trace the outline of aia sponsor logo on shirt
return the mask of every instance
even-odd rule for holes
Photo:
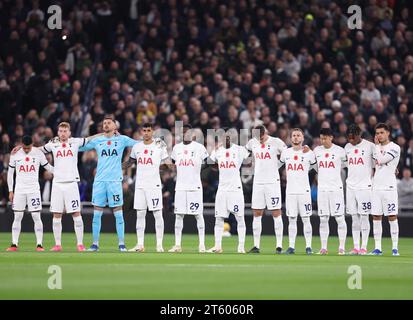
[[[153,161],[152,158],[148,157],[138,157],[137,160],[137,164],[140,165],[153,165]]]
[[[304,171],[304,168],[302,163],[291,163],[287,165],[287,171]]]
[[[56,158],[74,157],[72,156],[74,156],[71,150],[69,148],[68,150],[64,149],[62,150],[58,150],[56,154]]]
[[[320,169],[323,168],[329,169],[330,168],[335,168],[335,165],[333,161],[320,160],[322,161],[318,161],[318,165]]]
[[[193,161],[191,160],[193,159],[180,159],[179,164],[178,162],[178,166],[190,166],[194,167],[195,166]]]
[[[36,172],[35,166],[33,164],[29,165],[30,164],[26,164],[24,165],[20,165],[19,168],[18,172],[28,173],[32,172]]]
[[[351,165],[364,165],[364,163],[363,158],[359,157],[349,157],[348,160],[348,164]]]
[[[258,159],[263,160],[267,159],[271,159],[271,156],[269,152],[256,152],[255,154],[255,158]]]
[[[101,156],[104,157],[114,156],[118,156],[117,150],[115,149],[102,149],[101,152]]]
[[[231,160],[227,160],[225,161],[221,161],[219,164],[219,168],[228,169],[236,168],[235,162]]]

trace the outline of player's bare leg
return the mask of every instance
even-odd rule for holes
[[[62,214],[60,213],[53,213],[53,221],[52,225],[53,233],[55,241],[55,245],[52,247],[50,251],[58,252],[62,251],[61,241],[62,233]]]
[[[200,253],[204,253],[206,251],[205,246],[205,223],[204,218],[202,213],[200,213],[196,215],[195,216],[197,222],[197,226],[199,239],[199,251]]]
[[[347,226],[344,215],[340,215],[335,217],[337,223],[339,242],[339,255],[345,255],[345,245],[347,233]]]
[[[139,252],[141,253],[145,251],[144,246],[144,235],[146,224],[146,209],[144,210],[137,210],[136,230],[137,236],[137,245],[133,248],[128,251]]]
[[[249,253],[259,253],[260,251],[260,240],[262,229],[262,217],[264,213],[264,209],[253,209],[252,208],[254,217],[253,218],[253,222],[252,227],[253,229],[254,247],[247,252]]]
[[[86,250],[83,244],[84,229],[84,225],[82,217],[80,213],[81,212],[76,212],[72,214],[72,216],[74,224],[74,228],[77,241],[77,250],[80,252],[82,252]]]
[[[271,211],[273,218],[274,224],[274,228],[276,239],[276,251],[277,255],[282,253],[283,241],[283,223],[281,209],[277,209]]]
[[[19,238],[21,231],[21,222],[23,218],[24,214],[24,212],[18,211],[14,211],[14,218],[12,226],[12,245],[6,250],[9,251],[17,251],[18,247]]]
[[[380,215],[373,215],[373,234],[375,243],[375,247],[373,251],[369,254],[374,255],[382,255],[382,216]]]
[[[34,221],[34,227],[36,238],[37,245],[36,250],[37,251],[44,251],[44,249],[42,245],[43,239],[43,224],[41,220],[40,212],[38,211],[31,213],[33,221]]]
[[[392,242],[392,255],[395,256],[399,256],[398,248],[399,230],[399,226],[398,222],[397,215],[390,215],[392,216],[388,216],[388,218],[390,226],[390,230]]]

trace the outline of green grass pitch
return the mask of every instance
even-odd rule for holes
[[[63,235],[63,253],[44,252],[40,253],[34,251],[34,233],[26,233],[21,235],[20,252],[0,252],[0,299],[265,299],[413,299],[413,238],[404,238],[400,240],[400,257],[391,256],[390,238],[383,239],[384,256],[336,256],[337,238],[329,238],[330,254],[326,256],[308,256],[304,254],[304,240],[301,236],[297,240],[297,254],[293,256],[277,256],[273,254],[274,237],[264,236],[261,243],[262,253],[258,255],[241,255],[236,253],[237,237],[223,238],[224,253],[219,255],[197,253],[197,236],[183,234],[183,254],[155,253],[155,237],[151,234],[146,236],[146,252],[142,254],[134,253],[118,253],[115,234],[101,234],[101,251],[97,253],[79,253],[75,251],[75,235],[70,233]],[[50,290],[47,285],[49,276],[48,269],[52,265],[59,265],[62,271],[62,290]],[[360,266],[362,273],[362,290],[350,290],[347,285],[350,275],[347,268],[352,265]],[[0,236],[0,243],[5,248],[9,244],[11,235],[3,232]],[[164,240],[165,251],[173,245],[173,235],[167,234]],[[48,251],[52,245],[53,234],[45,234],[45,247]],[[135,245],[136,236],[128,233],[126,242],[129,247]],[[252,236],[247,236],[246,250],[252,246]],[[319,249],[319,238],[314,237],[314,250]],[[213,243],[213,237],[208,235],[206,241],[210,247]],[[91,234],[86,234],[85,245],[90,244]],[[347,241],[347,248],[350,248],[350,237]],[[370,248],[374,242],[370,238]]]

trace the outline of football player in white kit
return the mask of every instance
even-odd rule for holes
[[[399,256],[398,247],[399,226],[397,218],[398,210],[398,199],[396,173],[397,168],[400,158],[400,147],[389,140],[390,132],[389,126],[383,123],[379,123],[375,128],[375,173],[373,179],[372,208],[371,212],[373,216],[373,232],[375,243],[375,249],[370,253],[373,255],[383,255],[381,243],[382,237],[382,219],[383,215],[388,217],[392,242],[392,256]]]
[[[26,205],[33,218],[37,245],[36,251],[45,251],[42,245],[43,239],[43,225],[40,214],[42,207],[42,201],[40,192],[39,177],[39,170],[40,166],[53,173],[53,168],[48,162],[44,154],[36,148],[33,148],[32,138],[29,136],[24,136],[22,140],[23,144],[22,148],[10,157],[8,173],[7,179],[9,191],[9,199],[12,203],[12,207],[14,212],[14,219],[12,227],[12,244],[6,251],[17,251],[19,238],[21,230],[21,223]],[[13,192],[14,182],[14,173],[16,173],[16,184]]]
[[[44,146],[39,149],[45,153],[52,153],[54,166],[54,175],[52,187],[50,210],[53,214],[53,232],[55,240],[55,245],[50,251],[58,252],[62,251],[61,236],[62,238],[62,215],[64,212],[72,214],[77,242],[77,251],[81,252],[85,251],[83,240],[84,225],[80,211],[80,197],[78,183],[80,179],[77,165],[79,148],[95,138],[103,134],[99,134],[85,138],[72,138],[69,122],[61,122],[58,126],[58,138],[49,142]]]
[[[371,212],[372,180],[374,161],[373,156],[375,149],[375,145],[367,140],[361,138],[361,130],[356,124],[351,124],[347,131],[347,136],[348,142],[345,147],[347,158],[348,175],[346,181],[346,212],[352,216],[352,232],[354,248],[349,254],[356,255],[363,255],[367,254],[368,239],[370,231],[370,227],[369,216]],[[360,248],[360,232],[362,240]]]
[[[317,162],[313,151],[303,152],[304,132],[299,128],[294,128],[291,132],[291,140],[292,146],[282,152],[280,159],[281,164],[285,165],[287,181],[286,194],[286,211],[289,221],[288,233],[289,235],[289,247],[284,254],[295,254],[295,243],[297,232],[297,218],[299,213],[303,223],[306,246],[306,254],[312,254],[312,228],[310,218],[312,214],[312,207],[309,177],[309,172]]]
[[[182,238],[183,223],[185,215],[193,215],[197,221],[197,225],[199,238],[199,253],[205,253],[205,224],[203,214],[203,192],[200,174],[204,162],[208,157],[208,153],[205,147],[201,144],[193,140],[193,136],[191,132],[192,127],[189,125],[183,125],[183,141],[175,145],[172,151],[171,158],[176,167],[177,172],[176,181],[174,202],[175,224],[175,244],[168,252],[182,252],[181,240]]]
[[[227,129],[226,131],[224,143],[211,153],[210,159],[218,164],[219,176],[219,181],[218,188],[215,200],[215,216],[216,220],[214,229],[215,245],[206,252],[211,253],[222,253],[222,239],[224,228],[224,219],[229,217],[230,212],[234,215],[237,221],[238,243],[238,253],[245,253],[245,242],[246,228],[244,216],[244,197],[240,174],[240,169],[244,160],[248,158],[249,154],[246,148],[232,143],[232,138],[231,131],[236,129]]]
[[[320,135],[321,146],[316,147],[314,150],[317,162],[318,180],[318,191],[317,195],[318,213],[320,220],[319,230],[321,242],[321,249],[318,254],[325,255],[328,253],[327,246],[329,231],[329,220],[330,216],[334,217],[337,223],[338,228],[339,244],[338,255],[345,255],[345,244],[347,232],[347,227],[344,215],[345,211],[343,184],[341,176],[341,170],[346,164],[346,154],[344,148],[337,145],[333,144],[333,131],[329,128],[321,128]]]
[[[253,225],[254,246],[248,253],[260,253],[260,240],[262,228],[262,217],[266,208],[270,211],[273,217],[274,225],[274,229],[276,237],[276,254],[282,253],[283,222],[281,214],[282,199],[281,194],[280,177],[278,169],[278,159],[281,154],[287,147],[281,139],[272,137],[268,135],[264,126],[260,125],[253,128],[253,135],[258,133],[258,137],[254,137],[246,144],[246,149],[251,152],[254,158],[254,176],[252,194],[252,201],[251,206],[254,214]]]
[[[137,245],[128,251],[135,252],[144,252],[144,235],[146,223],[146,216],[147,210],[152,211],[155,219],[156,240],[157,244],[156,248],[157,252],[164,252],[163,246],[164,222],[162,214],[163,204],[162,187],[160,175],[160,167],[163,161],[168,158],[168,154],[166,144],[161,140],[153,140],[153,126],[149,123],[145,123],[142,128],[143,136],[143,143],[139,143],[134,145],[131,152],[129,161],[124,164],[124,168],[136,163],[136,174],[134,202],[134,208],[137,212],[136,230],[137,232]]]

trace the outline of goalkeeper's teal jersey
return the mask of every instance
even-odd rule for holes
[[[123,152],[126,147],[131,147],[140,141],[135,140],[123,135],[114,136],[110,137],[110,138],[103,136],[94,139],[90,141],[83,147],[79,148],[79,151],[86,151],[95,149],[97,153],[98,159],[95,181],[123,181],[122,164],[122,160]]]

